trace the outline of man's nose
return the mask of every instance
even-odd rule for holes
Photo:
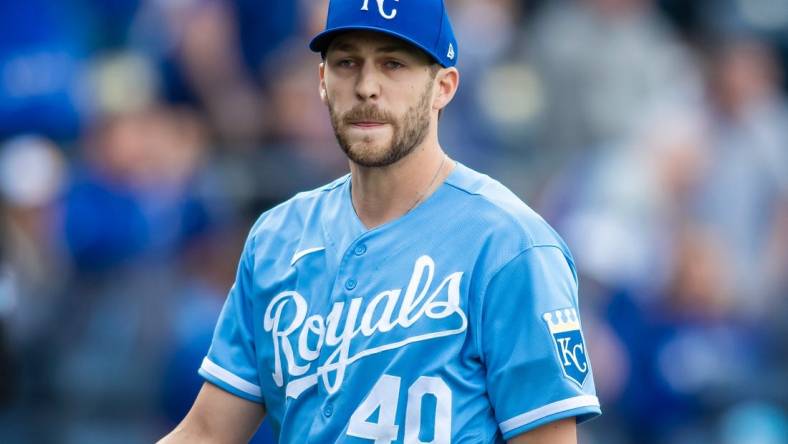
[[[364,101],[377,99],[380,95],[381,85],[378,77],[379,75],[373,63],[364,63],[360,71],[356,84],[355,92],[360,100]]]

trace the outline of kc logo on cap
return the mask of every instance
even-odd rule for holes
[[[394,18],[397,14],[397,9],[395,8],[391,10],[388,14],[385,11],[384,6],[385,0],[377,0],[378,11],[383,18],[390,20]],[[364,0],[363,4],[361,8],[362,11],[369,11],[369,0]],[[399,0],[395,0],[393,1],[399,2]]]

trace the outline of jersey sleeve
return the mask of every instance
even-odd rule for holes
[[[245,245],[238,268],[235,281],[230,290],[217,322],[210,348],[198,371],[200,375],[208,381],[237,396],[258,403],[263,403],[256,364],[253,327],[253,313],[250,301],[252,282],[251,235]]]
[[[578,315],[577,283],[573,265],[559,248],[551,246],[539,246],[529,248],[507,263],[493,275],[488,284],[484,295],[480,328],[482,356],[487,369],[486,380],[490,400],[503,437],[507,439],[553,421],[574,416],[579,424],[602,413],[595,392],[593,378]]]

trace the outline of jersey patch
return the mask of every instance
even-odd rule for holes
[[[544,313],[542,317],[546,324],[554,342],[561,367],[565,376],[582,387],[588,374],[589,370],[586,354],[586,350],[577,312],[573,307]]]

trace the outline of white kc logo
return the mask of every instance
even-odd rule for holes
[[[394,18],[397,14],[397,9],[395,8],[391,10],[388,14],[385,12],[384,5],[385,0],[377,0],[378,10],[379,14],[384,18],[390,20]],[[369,11],[369,0],[365,0],[361,8],[362,11]],[[399,0],[395,0],[393,1],[399,2]]]

